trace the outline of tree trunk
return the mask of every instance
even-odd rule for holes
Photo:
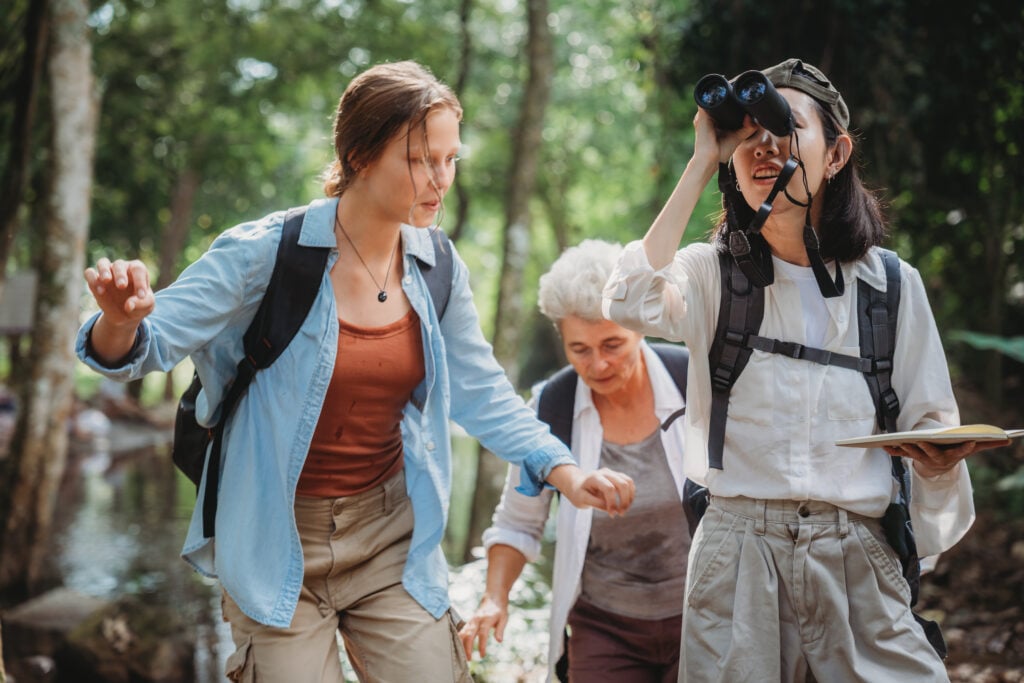
[[[74,337],[82,290],[85,247],[88,232],[97,112],[92,70],[92,58],[86,22],[89,11],[87,0],[50,0],[51,30],[49,68],[53,138],[50,175],[52,184],[47,199],[39,258],[39,281],[28,379],[3,480],[6,484],[0,507],[0,589],[31,594],[39,577],[52,522],[57,489],[65,467],[68,442],[67,427],[73,400]]]
[[[200,184],[200,176],[196,171],[187,168],[178,175],[172,196],[170,210],[170,219],[162,234],[158,268],[158,276],[155,289],[160,290],[172,283],[178,274],[177,263],[179,262],[187,241],[196,192]],[[174,399],[173,372],[167,372],[164,390],[164,399],[169,401]]]
[[[519,372],[517,355],[525,317],[522,284],[530,243],[530,199],[533,194],[542,139],[543,119],[549,99],[553,72],[552,41],[547,22],[548,0],[529,0],[527,4],[527,48],[529,72],[513,140],[512,162],[505,202],[505,225],[503,245],[503,260],[495,312],[494,339],[495,356],[505,369],[513,385],[517,385]],[[506,464],[481,447],[479,454],[477,473],[467,541],[466,560],[471,558],[470,550],[489,523],[505,478]]]
[[[28,2],[24,33],[24,54],[17,81],[13,89],[14,110],[9,137],[9,155],[0,180],[0,283],[5,278],[8,257],[15,232],[17,212],[22,203],[22,195],[25,188],[37,99],[47,42],[46,2]]]
[[[472,5],[472,0],[461,0],[459,13],[460,29],[460,52],[459,69],[455,85],[455,91],[458,97],[462,98],[469,77],[472,53],[471,33],[469,29],[469,24]],[[452,227],[448,232],[451,240],[455,241],[462,235],[468,217],[469,207],[469,195],[459,173],[455,173],[454,190],[457,201],[455,219]]]

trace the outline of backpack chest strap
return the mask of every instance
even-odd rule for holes
[[[780,355],[800,360],[804,360],[827,366],[831,365],[864,373],[874,372],[876,363],[873,359],[842,354],[818,348],[806,346],[795,342],[788,342],[757,335],[748,335],[744,344],[747,348]]]

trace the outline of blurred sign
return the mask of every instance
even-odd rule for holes
[[[12,335],[28,333],[32,326],[36,295],[37,279],[35,271],[22,271],[8,276],[6,280],[0,287],[0,335]]]

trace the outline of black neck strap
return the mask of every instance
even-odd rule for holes
[[[729,167],[722,165],[719,172],[719,186],[726,198],[727,226],[727,246],[730,253],[753,287],[766,287],[774,282],[774,272],[770,249],[761,232],[773,208],[773,203],[780,192],[784,193],[791,203],[806,208],[806,214],[803,239],[810,264],[821,293],[825,299],[843,295],[845,285],[842,270],[837,262],[835,278],[829,272],[820,251],[820,243],[810,221],[811,203],[810,196],[805,204],[792,197],[786,189],[793,175],[802,164],[793,154],[784,165],[770,192],[745,230],[739,229],[734,202],[745,202],[737,186],[735,176]]]
[[[824,298],[832,298],[843,295],[845,288],[845,284],[842,269],[837,260],[835,266],[836,271],[835,278],[830,275],[820,251],[819,240],[810,222],[810,209],[808,208],[803,234],[803,240],[810,264],[820,291]]]

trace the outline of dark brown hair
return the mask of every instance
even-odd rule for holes
[[[358,171],[379,158],[387,144],[404,129],[406,136],[418,125],[425,129],[427,116],[432,110],[442,107],[450,108],[461,120],[462,108],[453,90],[434,77],[430,71],[412,60],[373,66],[353,79],[340,98],[334,121],[334,135],[335,159],[323,174],[325,195],[338,198],[348,188]]]
[[[820,225],[814,226],[819,236],[821,254],[826,259],[835,259],[842,263],[855,261],[865,256],[871,247],[881,245],[887,233],[887,223],[877,196],[862,183],[856,167],[855,159],[853,154],[840,171],[836,173],[826,187],[823,197]],[[843,130],[840,125],[819,100],[813,99],[822,124],[826,147],[831,149]],[[712,240],[719,248],[727,251],[725,205],[726,200],[723,194],[723,212],[712,234]],[[739,201],[741,205],[734,207],[739,229],[745,229],[754,216],[754,212],[745,202]]]

